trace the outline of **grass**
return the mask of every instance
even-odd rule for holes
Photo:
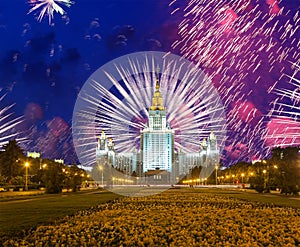
[[[16,237],[22,237],[29,230],[43,224],[52,224],[57,220],[67,215],[71,215],[81,210],[89,208],[98,204],[110,201],[120,197],[120,196],[110,192],[98,191],[81,192],[60,194],[58,195],[51,195],[47,194],[43,195],[23,196],[23,197],[18,196],[14,199],[0,199],[0,242],[7,238]]]
[[[275,205],[281,207],[287,207],[300,208],[300,197],[285,196],[280,194],[262,194],[251,191],[245,190],[232,190],[228,189],[204,188],[197,188],[195,189],[191,189],[191,192],[196,191],[200,193],[206,193],[217,194],[231,198],[235,198],[240,200],[251,201],[260,202],[266,204],[270,204]]]
[[[300,208],[300,200],[295,199],[296,197],[285,196],[281,195],[271,194],[261,194],[257,193],[241,192],[242,193],[237,193],[230,195],[232,197],[243,200],[261,202],[267,204],[271,204],[282,207],[287,207]]]

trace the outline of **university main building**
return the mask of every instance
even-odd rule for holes
[[[160,85],[157,77],[154,95],[152,98],[152,104],[149,109],[149,117],[147,126],[141,132],[140,150],[129,153],[119,153],[115,150],[112,138],[108,138],[103,130],[99,138],[96,153],[96,165],[102,170],[102,181],[103,179],[103,170],[105,170],[105,180],[108,180],[107,176],[111,176],[113,169],[126,176],[144,177],[148,177],[154,180],[162,180],[167,177],[167,182],[176,183],[182,177],[188,174],[189,171],[196,166],[206,166],[217,165],[219,161],[219,152],[215,135],[211,132],[207,140],[205,138],[199,145],[199,151],[193,153],[175,152],[174,147],[174,131],[167,121],[166,114],[166,109],[163,103],[163,98],[160,89]]]

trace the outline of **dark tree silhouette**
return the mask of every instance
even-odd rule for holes
[[[0,154],[0,174],[5,177],[8,181],[12,179],[13,177],[20,176],[24,175],[25,173],[24,163],[26,158],[23,152],[23,151],[18,145],[16,140],[12,140],[3,146],[4,152],[3,150]]]
[[[286,148],[276,148],[272,150],[272,156],[270,160],[272,165],[278,167],[274,173],[274,178],[273,182],[276,183],[281,190],[281,193],[288,194],[296,194],[299,192],[300,180],[300,164],[299,151],[299,147],[290,147]]]

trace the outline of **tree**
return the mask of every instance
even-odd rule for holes
[[[70,167],[70,169],[72,177],[71,181],[72,189],[73,192],[77,191],[78,189],[81,185],[85,176],[87,175],[85,171],[82,169],[78,168],[78,166],[74,164]]]
[[[276,174],[274,171],[274,180],[278,186],[281,190],[281,193],[288,194],[298,194],[299,190],[300,182],[300,170],[299,147],[289,147],[287,148],[276,148],[272,150],[272,156],[270,160],[274,168],[276,165]]]
[[[19,147],[16,140],[12,140],[3,146],[4,151],[0,153],[0,171],[1,175],[7,177],[7,180],[9,180],[16,176],[20,176],[24,175],[25,171],[23,164],[25,161],[25,156],[22,149]]]
[[[72,189],[73,192],[76,192],[81,185],[83,181],[84,178],[87,177],[86,171],[82,169],[78,168],[78,166],[74,164],[70,167],[65,167],[64,170],[65,175],[63,185],[64,183],[64,187],[68,189]]]
[[[47,164],[47,170],[46,168],[43,174],[43,178],[44,184],[45,182],[46,193],[59,193],[62,191],[64,178],[65,178],[65,174],[63,172],[63,165],[52,161],[51,163]]]
[[[11,183],[14,185],[24,185],[25,184],[25,180],[23,176],[17,176],[11,179]]]

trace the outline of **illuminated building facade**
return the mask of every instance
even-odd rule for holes
[[[104,131],[103,130],[98,140],[98,143],[96,151],[96,158],[97,162],[103,164],[108,165],[115,166],[116,162],[116,153],[114,149],[114,144],[112,138],[107,138]]]
[[[201,166],[203,167],[216,166],[219,162],[219,152],[216,137],[212,131],[208,138],[199,143],[199,151],[186,153],[181,151],[174,153],[174,131],[167,121],[166,114],[166,109],[163,103],[163,98],[160,89],[159,81],[157,76],[155,90],[152,99],[152,104],[149,109],[148,113],[149,117],[147,126],[141,130],[140,150],[126,153],[116,153],[112,139],[107,137],[103,131],[99,138],[96,153],[96,164],[100,165],[107,175],[107,178],[116,176],[114,172],[111,168],[115,168],[115,170],[120,172],[125,175],[131,175],[139,177],[144,177],[147,181],[154,180],[158,183],[172,183],[177,180],[179,176],[186,175],[192,168]]]
[[[205,167],[218,165],[219,161],[219,152],[217,144],[217,140],[216,137],[212,131],[206,141],[205,137],[202,142],[200,144],[200,148],[198,152],[193,152],[187,153],[180,151],[178,154],[178,166],[179,174],[185,174],[189,172],[193,167],[200,166]]]
[[[127,175],[132,175],[132,173],[137,171],[137,152],[121,153],[116,153],[115,149],[114,148],[114,143],[112,139],[107,137],[104,131],[103,130],[100,136],[99,135],[98,143],[96,151],[96,161],[97,165],[101,167],[100,169],[104,169],[108,175],[113,173],[110,169],[112,167],[122,172]]]
[[[149,110],[149,115],[148,126],[141,131],[141,146],[142,156],[143,172],[146,172],[150,170],[164,170],[172,172],[172,168],[174,153],[174,132],[169,125],[166,120],[166,110],[163,104],[163,99],[160,90],[160,86],[157,78],[156,85],[156,89],[153,96],[152,101],[152,105]]]

